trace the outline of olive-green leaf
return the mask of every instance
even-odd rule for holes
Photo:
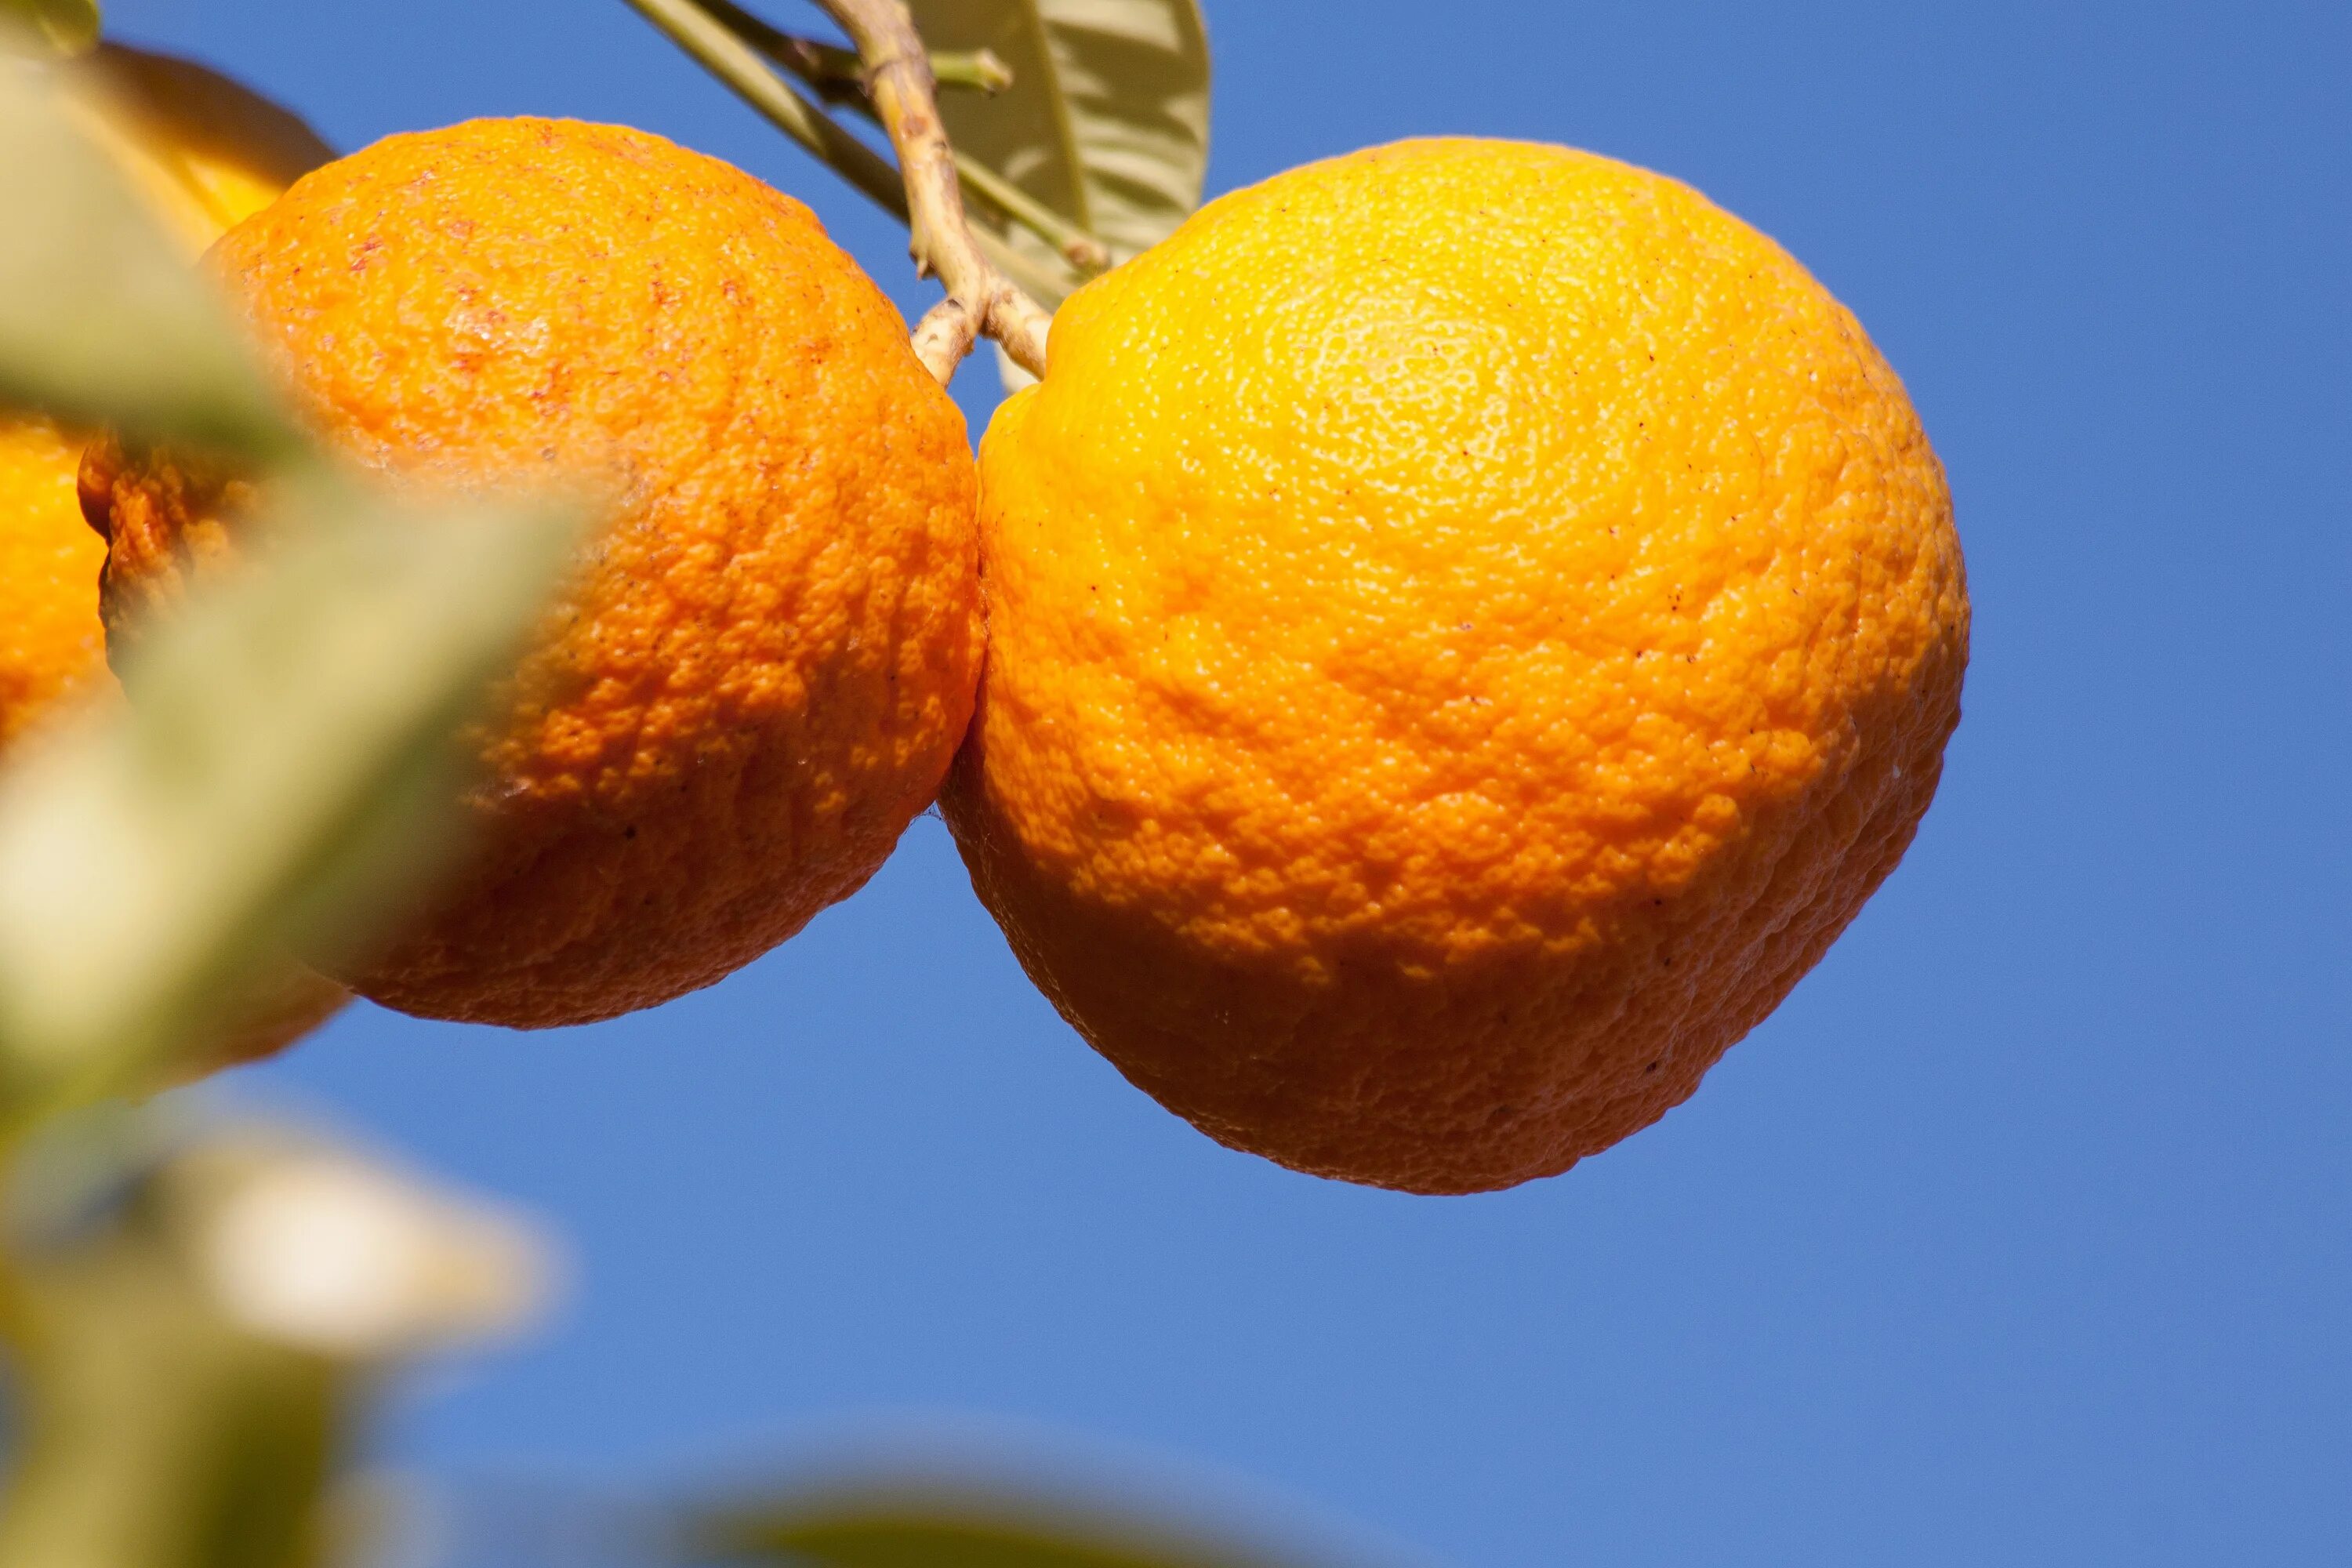
[[[100,12],[97,0],[0,0],[0,29],[12,25],[48,50],[62,55],[79,55],[97,46],[102,29]]]
[[[813,1492],[719,1511],[693,1522],[687,1534],[699,1548],[693,1562],[734,1564],[766,1562],[803,1568],[1275,1568],[1275,1560],[1250,1549],[1177,1535],[1160,1526],[1093,1510],[1082,1512],[1024,1496],[943,1493],[919,1488],[903,1490]]]
[[[347,1458],[371,1373],[415,1352],[509,1325],[544,1274],[543,1247],[504,1210],[308,1129],[116,1104],[51,1121],[18,1152],[8,1173],[5,1256],[0,1256],[0,1324],[6,1328],[11,1413],[5,1487],[0,1489],[0,1563],[36,1568],[316,1568],[378,1556],[321,1548],[362,1544],[331,1501],[336,1462]]]
[[[142,1234],[143,1214],[133,1208],[58,1256],[12,1262],[5,1303],[22,1341],[10,1373],[18,1398],[5,1497],[0,1497],[0,1562],[40,1568],[300,1568],[318,1563],[329,1522],[322,1506],[352,1391],[342,1371],[325,1359],[241,1331],[215,1310],[167,1237]]]
[[[1114,261],[1126,259],[1162,239],[1200,204],[1207,157],[1211,71],[1205,33],[1195,0],[911,0],[910,8],[928,45],[935,50],[991,50],[1013,70],[1013,85],[1003,93],[946,92],[940,97],[942,118],[956,146],[1105,244]],[[1013,224],[975,197],[972,214],[990,237],[1027,264],[1018,274],[1051,309],[1086,279],[1050,243]]]
[[[33,406],[78,424],[111,424],[137,438],[179,438],[276,458],[300,445],[205,283],[186,267],[100,152],[76,129],[60,107],[60,69],[0,58],[0,403]]]
[[[426,519],[402,514],[336,480],[289,481],[278,548],[146,632],[121,674],[135,700],[92,714],[0,775],[0,1119],[10,1121],[108,1092],[202,1041],[211,1016],[293,943],[310,951],[356,935],[364,918],[434,867],[458,795],[451,735],[513,654],[561,577],[577,526],[570,512],[482,510]]]

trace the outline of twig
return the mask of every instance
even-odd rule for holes
[[[902,221],[910,221],[906,187],[888,162],[795,91],[752,47],[693,0],[626,0],[640,14],[776,126]]]
[[[820,97],[831,102],[857,103],[864,99],[864,66],[856,51],[787,33],[730,0],[702,0],[705,7],[754,48],[816,89]],[[928,56],[935,80],[942,88],[965,88],[994,95],[1013,84],[1011,69],[992,51],[984,48],[974,51],[933,51]]]
[[[1006,240],[985,228],[975,227],[973,237],[985,256],[1024,291],[1042,304],[1051,300],[1053,309],[1071,291],[1066,279],[1050,273],[1039,259],[1013,249]]]
[[[850,37],[866,65],[868,94],[898,156],[909,216],[910,250],[919,273],[940,277],[948,297],[925,316],[913,335],[915,353],[944,385],[980,335],[994,338],[1023,369],[1043,375],[1049,315],[1001,272],[982,251],[964,212],[951,146],[939,119],[927,51],[906,10],[897,0],[816,0]],[[672,0],[631,0],[641,5]]]
[[[980,335],[997,340],[1015,363],[1042,375],[1050,315],[1013,277],[1048,295],[1060,291],[1055,282],[994,237],[971,227],[964,212],[957,175],[969,173],[981,195],[1058,248],[1076,268],[1097,271],[1110,259],[1101,243],[950,146],[937,114],[930,58],[903,6],[891,0],[815,0],[857,43],[865,92],[853,99],[837,90],[838,50],[783,34],[729,0],[627,0],[634,8],[772,122],[907,225],[919,275],[940,277],[949,296],[924,317],[912,337],[918,357],[944,385]],[[852,104],[880,121],[900,155],[903,174],[785,82],[763,53],[804,77],[822,96]],[[993,56],[981,50],[975,69],[1003,72]]]
[[[803,80],[825,102],[847,108],[878,123],[878,117],[866,90],[865,66],[856,52],[786,33],[730,0],[694,0],[695,4],[760,54]],[[1108,247],[1086,228],[1061,216],[959,148],[953,153],[959,179],[1013,221],[1045,240],[1074,268],[1089,274],[1106,269],[1112,261]],[[960,84],[993,93],[1012,85],[1012,73],[991,50],[931,53],[927,57],[940,85]]]
[[[1108,269],[1112,260],[1106,244],[1087,230],[1064,219],[1009,181],[958,149],[953,157],[959,177],[986,201],[1003,210],[1006,216],[1055,246],[1061,256],[1074,267],[1089,274]]]
[[[879,125],[872,98],[866,97],[866,66],[856,51],[788,33],[730,0],[693,0],[738,37],[809,85],[824,102],[853,109]],[[980,193],[985,202],[1061,253],[1061,258],[1084,273],[1099,273],[1110,264],[1110,247],[961,148],[955,148],[955,176]],[[982,91],[1003,91],[1013,85],[1013,73],[988,48],[966,52],[931,52],[931,73],[941,87],[974,87]]]

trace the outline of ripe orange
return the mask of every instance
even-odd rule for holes
[[[982,444],[983,562],[992,639],[978,716],[942,801],[979,890],[1034,979],[1127,1077],[1219,1140],[1309,1172],[1428,1193],[1490,1189],[1559,1172],[1657,1119],[1792,988],[1899,859],[1935,790],[1967,659],[1969,603],[1944,479],[1902,387],[1850,314],[1773,243],[1673,180],[1559,147],[1444,139],[1400,143],[1301,168],[1210,205],[1163,244],[1082,289],[1058,312],[1045,380],[1005,403]]]
[[[333,155],[299,119],[240,85],[194,62],[107,44],[93,51],[64,101],[80,129],[99,143],[191,261],[226,228],[263,206],[302,173]],[[76,501],[76,479],[83,442],[43,419],[0,416],[0,753],[37,728],[87,702],[117,700],[118,689],[105,664],[98,581],[106,549],[86,525]],[[341,987],[296,970],[278,978],[221,1044],[218,1060],[240,1060],[271,1053],[307,1033],[349,1000]]]
[[[626,128],[519,118],[393,137],[309,176],[217,245],[207,261],[315,434],[361,469],[412,497],[582,486],[611,497],[615,513],[478,741],[487,778],[471,797],[480,846],[462,881],[373,963],[338,976],[384,1005],[426,1016],[534,1027],[583,1022],[652,1005],[712,982],[767,950],[865,881],[934,793],[968,719],[981,651],[973,468],[958,409],[913,357],[899,314],[803,206],[729,165]],[[109,623],[236,552],[242,487],[173,457],[105,450],[84,468],[84,504],[110,537]]]

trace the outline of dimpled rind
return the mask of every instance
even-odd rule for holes
[[[394,137],[314,174],[219,244],[208,260],[311,427],[342,456],[414,497],[586,488],[614,509],[567,602],[550,615],[483,740],[477,847],[463,882],[378,961],[342,977],[380,1003],[419,1015],[532,1027],[584,1022],[656,1004],[716,980],[771,948],[865,881],[933,795],[968,719],[981,652],[973,468],[960,412],[912,356],[898,313],[803,206],[729,165],[627,128],[518,118]],[[86,505],[110,529],[110,621],[235,547],[234,489],[166,460],[85,468]]]
[[[1673,180],[1566,148],[1469,140],[1406,142],[1299,169],[1210,205],[1161,246],[1084,289],[1058,313],[1045,380],[1006,403],[982,444],[983,577],[992,636],[978,717],[941,802],[981,893],[1026,968],[1070,1021],[1129,1079],[1218,1140],[1307,1172],[1425,1193],[1483,1191],[1562,1171],[1662,1116],[1808,972],[1899,859],[1933,794],[1958,710],[1969,626],[1963,567],[1943,475],[1899,383],[1848,312],[1773,243]]]

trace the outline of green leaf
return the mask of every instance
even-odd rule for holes
[[[1086,1513],[1029,1497],[913,1489],[878,1490],[859,1488],[831,1493],[820,1491],[721,1511],[690,1524],[687,1535],[699,1549],[693,1562],[730,1564],[771,1562],[807,1568],[1274,1568],[1274,1559],[1239,1547],[1178,1536],[1153,1524],[1089,1510]]]
[[[941,94],[940,114],[955,145],[1104,243],[1116,262],[1138,254],[1171,233],[1200,203],[1209,146],[1210,60],[1203,25],[1194,0],[911,0],[910,8],[927,44],[935,50],[991,50],[1013,71],[1011,89],[992,96],[963,92]],[[992,239],[1026,264],[1018,274],[1051,309],[1086,279],[1050,243],[1007,221],[977,198],[969,201],[974,219]]]
[[[1140,1555],[1127,1550],[1056,1539],[1015,1528],[883,1518],[819,1521],[776,1530],[739,1542],[737,1555],[756,1555],[814,1568],[1210,1568],[1207,1560]]]
[[[406,514],[320,476],[289,484],[278,549],[146,632],[121,673],[135,700],[89,717],[0,776],[0,1121],[109,1093],[173,1053],[199,1049],[214,1016],[294,944],[310,951],[359,937],[374,913],[435,868],[456,819],[457,755],[450,738],[518,648],[566,566],[576,529],[571,515],[484,509],[427,519]]]
[[[0,1267],[0,1319],[9,1341],[12,1430],[5,1497],[0,1499],[0,1562],[58,1568],[293,1568],[316,1560],[325,1523],[320,1507],[351,1392],[341,1368],[326,1357],[252,1332],[219,1308],[163,1173],[139,1157],[165,1157],[154,1118],[118,1111],[110,1128],[70,1119],[44,1131],[68,1134],[37,1141],[9,1171],[11,1205],[22,1209],[26,1189],[46,1186],[59,1152],[114,1168],[80,1173],[111,1178],[71,1224],[26,1226],[17,1213]],[[79,1148],[95,1131],[102,1149]]]
[[[58,69],[18,65],[0,71],[0,403],[33,406],[76,425],[111,424],[134,439],[182,439],[267,458],[284,458],[301,446],[207,285],[187,268],[104,155],[74,128],[60,108]]]
[[[298,1568],[316,1562],[325,1523],[320,1507],[350,1395],[345,1376],[325,1359],[241,1331],[208,1306],[197,1284],[158,1245],[110,1237],[17,1281],[12,1314],[22,1338],[10,1379],[23,1400],[0,1523],[0,1561],[51,1568]]]
[[[97,0],[0,0],[0,29],[11,25],[30,33],[51,50],[61,55],[79,55],[97,46],[102,29],[100,12]]]
[[[191,1128],[172,1113],[110,1107],[48,1123],[9,1169],[9,1246],[0,1259],[0,1323],[10,1354],[11,1427],[5,1493],[0,1495],[0,1563],[47,1568],[317,1568],[349,1531],[331,1498],[332,1472],[352,1446],[356,1411],[374,1380],[352,1374],[458,1337],[512,1325],[539,1247],[508,1215],[299,1129],[254,1124]]]

